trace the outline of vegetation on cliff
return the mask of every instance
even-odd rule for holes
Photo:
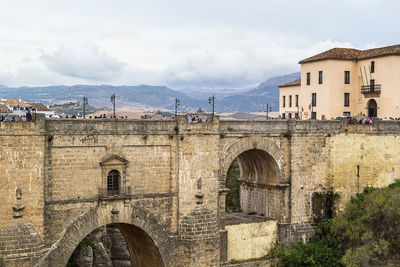
[[[308,243],[304,244],[301,243],[291,247],[282,247],[278,248],[275,255],[281,259],[284,266],[400,266],[400,230],[400,181],[397,181],[385,188],[378,189],[370,187],[364,189],[363,193],[357,194],[348,204],[345,209],[334,218],[325,220],[317,224],[315,230],[316,234]]]

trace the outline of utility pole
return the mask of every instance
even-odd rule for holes
[[[111,103],[113,103],[113,118],[116,118],[115,111],[115,92],[111,97]]]
[[[88,105],[88,100],[86,96],[83,96],[83,118],[85,118],[86,112],[86,105]]]
[[[209,97],[209,104],[212,105],[212,122],[214,118],[214,114],[215,100],[215,95],[211,96],[213,97]]]
[[[269,112],[273,111],[272,110],[272,106],[269,104],[267,104],[266,107],[266,120],[269,120]]]
[[[175,119],[177,119],[177,111],[179,105],[180,107],[180,101],[177,97],[175,100]]]

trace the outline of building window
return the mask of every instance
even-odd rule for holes
[[[345,71],[344,74],[344,83],[346,84],[350,84],[350,71]]]
[[[349,107],[349,106],[350,100],[349,102],[350,98],[350,93],[344,93],[344,105],[345,107]]]
[[[308,72],[307,75],[307,85],[310,85],[310,72]]]
[[[343,112],[343,116],[352,116],[350,114],[352,113],[348,112]]]
[[[283,96],[283,98],[282,103],[283,101],[282,106],[285,107],[285,96]]]
[[[285,113],[282,113],[282,119],[285,119]]]
[[[295,95],[295,106],[298,107],[299,107],[298,102],[298,95]]]
[[[110,196],[119,195],[119,185],[120,175],[119,171],[115,170],[113,170],[109,172],[107,178],[107,195]]]
[[[288,113],[288,119],[292,119],[292,113]]]
[[[371,73],[374,73],[375,71],[375,62],[373,61],[371,61]]]
[[[323,71],[319,71],[319,74],[318,83],[321,84],[323,83]]]
[[[317,118],[316,112],[312,112],[311,115],[311,119],[316,119],[316,116]]]
[[[312,93],[312,106],[315,107],[316,105],[316,93]]]
[[[292,95],[290,95],[289,98],[289,107],[292,107]]]

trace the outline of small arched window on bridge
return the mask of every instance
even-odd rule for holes
[[[118,170],[112,170],[108,173],[107,180],[107,195],[110,196],[119,195],[120,174]]]

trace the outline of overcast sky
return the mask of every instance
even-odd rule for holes
[[[193,87],[204,88],[245,88],[254,86],[272,76],[300,71],[299,60],[334,47],[353,47],[361,49],[391,45],[400,43],[400,1],[372,0],[293,0],[265,1],[257,0],[125,0],[63,0],[0,1],[0,84],[8,86],[19,86],[91,84],[134,85],[140,84],[165,85],[175,88]]]

